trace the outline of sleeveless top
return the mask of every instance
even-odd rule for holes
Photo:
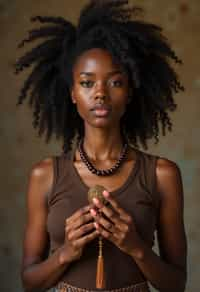
[[[155,234],[159,210],[159,196],[156,190],[156,161],[159,157],[134,148],[136,152],[136,161],[125,183],[117,189],[110,193],[124,210],[132,216],[138,232],[141,238],[152,248],[154,244]],[[64,243],[65,231],[65,220],[81,207],[88,205],[87,194],[89,188],[83,181],[79,175],[73,163],[75,152],[75,148],[68,152],[53,156],[53,162],[54,176],[52,188],[48,198],[48,211],[47,226],[50,242],[50,253],[52,253]],[[128,286],[137,283],[140,278],[141,282],[146,280],[144,276],[132,257],[123,252],[110,241],[104,238],[103,245],[104,264],[106,277],[106,289],[109,290]],[[96,284],[96,271],[98,252],[98,238],[96,238],[84,246],[82,255],[80,259],[71,263],[61,277],[59,281],[64,281],[74,286],[91,290],[100,290],[95,288]]]

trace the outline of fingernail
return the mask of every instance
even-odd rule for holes
[[[96,198],[93,198],[93,202],[96,204],[100,203],[98,202],[100,201]]]
[[[98,215],[97,214],[97,213],[94,209],[90,209],[91,214],[94,216]]]
[[[98,228],[99,226],[95,221],[94,224],[95,228]]]
[[[106,198],[107,197],[109,196],[109,192],[105,190],[104,189],[103,194]]]

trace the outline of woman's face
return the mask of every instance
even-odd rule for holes
[[[109,52],[102,49],[95,48],[84,52],[84,53],[79,56],[73,68],[73,84],[71,92],[72,100],[76,104],[79,114],[85,122],[95,127],[111,127],[118,126],[119,122],[125,111],[126,106],[128,102],[129,89],[128,82],[128,76],[120,65],[114,63],[112,58]],[[95,105],[97,107],[103,107],[94,110]]]

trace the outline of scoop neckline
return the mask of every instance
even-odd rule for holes
[[[118,196],[120,194],[127,188],[130,183],[135,177],[139,167],[140,161],[140,150],[131,146],[135,151],[136,155],[135,162],[132,166],[132,168],[129,174],[129,175],[125,181],[121,186],[114,190],[109,192],[110,194],[114,196]],[[69,157],[69,161],[71,172],[69,173],[73,174],[73,177],[78,184],[82,189],[84,191],[88,192],[90,188],[89,186],[85,184],[85,183],[82,179],[73,163],[74,161],[75,152],[77,148],[75,147],[74,147],[70,150]]]

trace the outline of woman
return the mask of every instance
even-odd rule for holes
[[[31,65],[36,64],[21,90],[18,104],[22,104],[29,92],[29,103],[33,109],[33,124],[40,136],[46,132],[46,142],[55,133],[57,138],[64,138],[63,153],[45,159],[33,165],[30,174],[27,195],[27,219],[24,242],[22,269],[22,280],[25,291],[42,291],[54,287],[56,291],[89,291],[104,290],[149,291],[148,282],[160,291],[185,291],[187,273],[186,262],[187,248],[183,217],[183,194],[181,173],[176,163],[138,149],[138,141],[147,150],[147,140],[154,137],[156,144],[159,140],[159,121],[164,136],[166,129],[171,130],[172,124],[167,112],[177,109],[172,95],[183,89],[169,61],[181,62],[170,47],[157,26],[132,18],[141,9],[127,6],[128,1],[91,1],[81,12],[77,27],[62,18],[50,17],[35,17],[31,20],[52,24],[31,31],[28,38],[22,41],[21,46],[38,38],[49,37],[44,42],[20,58],[16,63],[16,74]],[[98,185],[103,186],[104,201],[96,199],[88,203],[88,193],[92,187]],[[157,234],[160,254],[156,254],[152,249],[155,230]],[[97,270],[98,243],[103,244],[99,248],[103,255]]]

